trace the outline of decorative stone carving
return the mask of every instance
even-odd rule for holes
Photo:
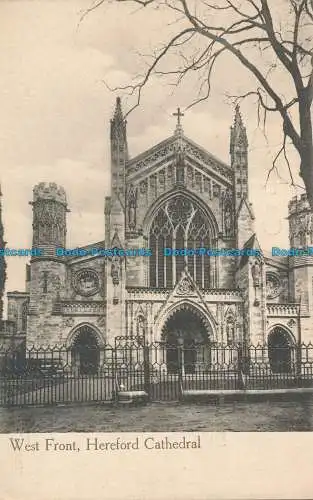
[[[287,322],[287,326],[289,326],[291,328],[295,327],[296,323],[297,322],[293,319],[291,319]]]
[[[132,184],[129,189],[128,198],[128,215],[129,227],[131,230],[135,229],[136,225],[136,219],[137,199],[137,188],[135,188]]]
[[[188,223],[189,219],[193,212],[193,208],[192,204],[189,199],[182,196],[177,196],[167,204],[166,211],[171,217],[172,222],[176,227],[180,223],[183,227]]]
[[[226,335],[227,345],[231,346],[232,345],[234,344],[235,340],[235,325],[234,318],[230,317],[228,317],[226,321]]]
[[[185,152],[183,144],[179,141],[178,145],[175,145],[175,155],[176,177],[176,183],[180,184],[184,184],[185,182]]]
[[[266,289],[267,299],[273,299],[277,297],[280,293],[281,289],[281,283],[279,278],[276,274],[272,273],[266,273]]]
[[[195,173],[195,183],[197,188],[200,189],[201,187],[201,173],[197,171]]]
[[[112,257],[111,266],[111,274],[113,285],[117,286],[118,284],[119,286],[120,274],[120,260],[118,256],[114,256]]]
[[[22,308],[22,331],[24,331],[25,332],[27,328],[27,318],[29,307],[29,301],[28,299],[23,303]]]
[[[156,196],[157,192],[157,177],[156,175],[152,175],[149,177],[150,185],[150,193],[153,197]]]
[[[233,176],[231,169],[226,165],[221,163],[213,158],[208,154],[195,146],[194,146],[184,139],[183,140],[183,146],[185,154],[189,156],[206,167],[222,176],[230,182],[232,182]],[[168,157],[174,154],[177,147],[176,142],[172,142],[146,156],[145,158],[138,161],[135,159],[129,163],[128,169],[129,173],[133,173],[151,166],[161,164]]]
[[[230,201],[226,201],[224,209],[224,231],[226,236],[230,236],[232,233],[232,224],[233,216],[232,207]]]
[[[180,295],[186,295],[194,291],[194,287],[190,281],[186,278],[185,278],[178,284],[177,289],[177,293]]]
[[[159,173],[159,183],[162,189],[164,188],[165,182],[165,175],[164,170],[161,170]]]
[[[101,318],[100,316],[97,320],[97,325],[100,327],[104,327],[106,323],[106,319],[103,315]]]
[[[84,296],[90,296],[95,294],[99,291],[100,287],[100,282],[98,274],[94,270],[90,269],[82,269],[76,273],[73,277],[72,283],[73,287],[78,294]]]
[[[49,276],[49,281],[50,281],[55,291],[59,291],[61,287],[61,281],[59,276],[54,274],[50,278]]]
[[[48,271],[43,271],[40,275],[39,282],[41,289],[43,293],[47,293],[48,291],[49,273]]]
[[[73,318],[63,318],[63,326],[67,328],[69,328],[73,327],[75,322]]]
[[[54,199],[38,198],[33,202],[30,202],[33,206],[33,242],[34,246],[39,246],[42,244],[52,244],[61,246],[64,245],[66,229],[66,205]]]
[[[176,182],[179,184],[184,184],[185,180],[184,173],[184,165],[180,163],[176,165]]]
[[[140,185],[140,192],[141,194],[145,194],[147,191],[147,181],[145,180],[141,182]]]
[[[215,197],[219,197],[220,195],[220,186],[218,184],[214,183],[213,184],[213,196]]]
[[[189,164],[187,167],[187,173],[188,183],[189,181],[190,185],[192,185],[193,177],[193,169]]]
[[[204,177],[204,191],[206,192],[210,192],[210,179],[209,179],[206,177]]]
[[[17,307],[15,302],[9,301],[8,306],[8,319],[11,321],[16,321],[17,317]]]
[[[261,274],[261,263],[257,260],[255,260],[252,265],[251,268],[251,273],[254,287],[256,288],[260,286]]]
[[[173,167],[170,165],[167,170],[167,179],[169,184],[172,184],[173,180]]]
[[[145,319],[143,315],[139,315],[137,318],[137,335],[144,338],[145,336]]]

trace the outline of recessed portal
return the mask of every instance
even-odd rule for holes
[[[78,367],[81,374],[96,374],[99,364],[99,348],[96,335],[94,331],[91,327],[87,326],[82,326],[78,331],[75,337],[72,348],[72,354],[75,367]]]
[[[176,311],[167,321],[163,329],[163,336],[166,341],[166,357],[167,369],[169,373],[178,373],[180,369],[183,373],[194,373],[197,367],[203,365],[208,365],[210,358],[209,340],[207,330],[202,318],[197,315],[192,309],[185,309]]]
[[[269,335],[268,340],[268,353],[270,366],[273,373],[290,373],[292,370],[292,344],[290,336],[287,331],[280,327],[275,327]]]

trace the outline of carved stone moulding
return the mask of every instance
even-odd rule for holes
[[[281,282],[279,276],[274,273],[270,272],[266,272],[266,295],[267,299],[273,299],[277,297],[280,294],[281,290]]]
[[[177,289],[177,293],[180,295],[187,295],[192,292],[194,291],[194,287],[192,283],[186,278],[184,278],[178,285]]]
[[[90,296],[94,295],[99,291],[100,287],[100,280],[98,274],[94,270],[90,269],[82,269],[75,273],[72,279],[72,284],[74,289],[79,295],[84,296]]]

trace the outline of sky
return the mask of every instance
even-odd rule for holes
[[[69,206],[67,248],[103,240],[104,234],[104,197],[109,195],[110,175],[109,148],[109,121],[112,115],[117,94],[108,89],[107,84],[112,87],[130,82],[133,76],[143,72],[148,60],[143,54],[149,54],[169,27],[162,12],[154,12],[153,16],[126,6],[107,5],[90,14],[80,21],[83,9],[90,5],[88,0],[0,0],[0,155],[3,213],[6,245],[11,248],[30,248],[32,217],[30,204],[33,186],[42,181],[56,182],[66,189]],[[267,137],[257,128],[256,107],[252,101],[245,101],[241,109],[249,139],[249,196],[255,213],[257,235],[262,247],[267,251],[273,246],[288,246],[287,206],[289,198],[304,191],[291,187],[286,167],[280,164],[278,177],[274,172],[266,185],[267,174],[282,139],[279,119],[274,118],[268,123]],[[217,68],[211,96],[207,101],[185,112],[183,127],[186,135],[222,160],[229,163],[229,136],[234,110],[226,94],[245,87],[250,78],[235,61],[229,58]],[[128,140],[131,157],[136,155],[172,134],[175,127],[175,119],[172,114],[178,106],[185,109],[194,97],[195,83],[192,79],[184,87],[175,89],[165,81],[153,80],[143,93],[141,105],[128,118]],[[6,291],[24,290],[25,268],[26,259],[19,257],[7,257],[8,273]],[[297,175],[299,161],[297,155],[291,154],[292,168],[296,182],[301,183]],[[120,92],[125,111],[133,103],[129,97]]]

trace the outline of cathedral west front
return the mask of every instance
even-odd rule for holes
[[[8,292],[8,320],[14,323],[16,333],[25,337],[27,347],[63,345],[70,349],[78,345],[100,348],[115,341],[116,337],[141,336],[147,343],[168,342],[175,344],[204,343],[230,345],[241,343],[288,346],[312,340],[313,298],[313,256],[277,257],[265,254],[260,247],[254,227],[255,219],[249,193],[248,141],[245,127],[238,106],[230,132],[230,163],[226,164],[184,135],[180,110],[176,113],[177,123],[174,134],[134,158],[130,154],[121,103],[118,97],[110,128],[111,158],[111,194],[104,199],[105,234],[102,242],[92,242],[75,255],[64,255],[56,249],[67,248],[66,236],[67,198],[64,189],[54,183],[40,183],[35,186],[31,203],[33,212],[33,248],[42,248],[42,255],[32,257],[27,267],[25,291]],[[291,199],[288,208],[290,247],[304,248],[313,243],[313,220],[306,196]],[[243,255],[213,255],[168,251],[178,249],[200,249],[244,249]],[[123,249],[123,252],[98,253],[92,249]]]

